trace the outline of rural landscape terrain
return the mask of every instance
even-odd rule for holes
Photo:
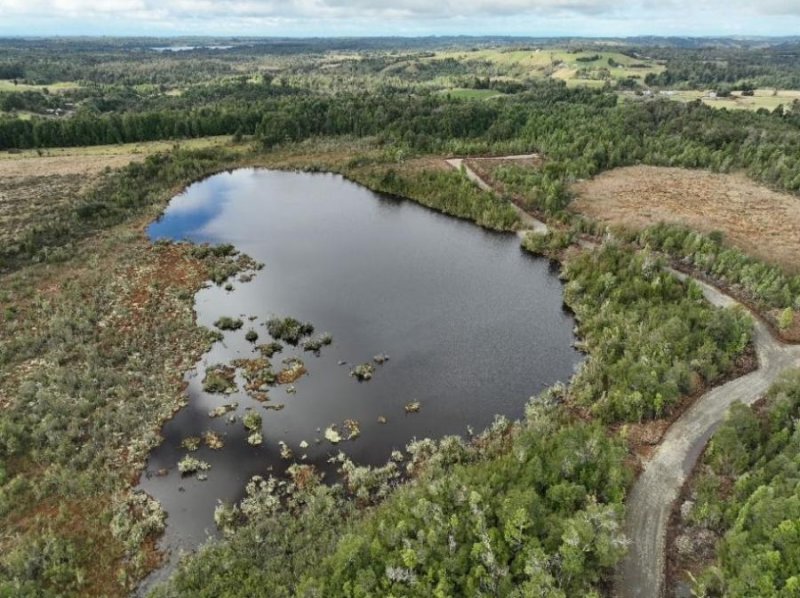
[[[0,39],[0,596],[252,596],[779,597],[800,592],[800,38],[510,38],[496,37],[290,38],[8,37]],[[508,288],[496,273],[512,273]]]

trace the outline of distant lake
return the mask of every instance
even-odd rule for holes
[[[327,459],[342,450],[360,464],[381,464],[412,439],[482,431],[497,414],[519,419],[529,398],[557,381],[568,381],[582,356],[572,348],[574,319],[563,309],[562,285],[549,261],[524,254],[515,235],[487,232],[470,223],[436,213],[413,202],[380,196],[337,175],[242,169],[197,182],[171,201],[163,216],[148,229],[151,238],[230,244],[266,265],[248,284],[232,279],[233,291],[212,285],[196,294],[198,322],[210,328],[221,315],[242,318],[243,329],[226,333],[188,377],[189,404],[163,427],[164,443],[152,453],[140,487],[160,501],[169,515],[164,547],[192,550],[214,531],[213,510],[218,500],[233,502],[241,498],[247,479],[256,474],[280,476],[289,462],[280,457],[279,441],[285,442],[298,462],[313,464],[332,478],[336,475]],[[282,360],[295,355],[303,360],[309,373],[294,383],[294,395],[287,385],[271,387],[267,403],[255,401],[242,391],[226,397],[202,392],[205,365],[258,356],[244,335],[252,328],[259,336],[258,344],[271,341],[263,323],[273,316],[292,316],[332,335],[334,341],[317,356],[290,345],[271,359],[278,370]],[[226,446],[218,452],[204,446],[191,454],[211,464],[207,482],[180,475],[175,465],[188,452],[180,446],[183,438],[218,431]],[[360,437],[334,445],[323,438],[324,430],[334,422],[340,429],[345,418],[360,422]],[[263,416],[263,446],[249,446],[241,418],[249,407]],[[236,423],[208,416],[210,409],[237,400]],[[349,374],[351,366],[371,362],[376,369],[372,381],[359,382]],[[419,401],[419,413],[406,414],[405,405]],[[373,356],[384,353],[390,357],[383,365],[374,364]],[[264,405],[284,405],[281,411],[266,410]]]
[[[151,50],[159,52],[177,52],[190,51],[198,49],[219,50],[226,50],[235,47],[231,45],[215,45],[195,46],[183,45],[181,46],[172,46],[150,47]]]

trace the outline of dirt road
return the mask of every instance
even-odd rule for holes
[[[511,204],[519,215],[520,219],[525,229],[518,231],[518,236],[523,237],[528,232],[535,232],[541,234],[547,233],[548,229],[547,225],[543,222],[535,218],[514,204]],[[480,188],[485,191],[494,192],[494,189],[476,173],[460,158],[446,159],[447,164],[457,170],[463,169],[467,177],[472,181]],[[483,160],[521,160],[535,158],[538,154],[530,154],[492,158],[477,158]]]

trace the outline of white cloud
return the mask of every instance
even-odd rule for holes
[[[21,29],[36,24],[55,24],[62,20],[73,29],[82,27],[82,33],[118,32],[127,28],[136,33],[180,33],[192,31],[276,35],[287,33],[321,35],[345,32],[354,34],[429,33],[530,33],[536,35],[551,33],[591,35],[650,34],[683,32],[696,34],[740,31],[786,33],[800,22],[800,0],[628,0],[416,0],[0,0],[0,32],[38,33]]]

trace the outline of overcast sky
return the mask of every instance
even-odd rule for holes
[[[185,34],[295,36],[390,35],[520,35],[543,36],[571,35],[582,36],[684,35],[800,35],[800,0],[189,0],[0,0],[0,35],[119,35],[178,35]]]

